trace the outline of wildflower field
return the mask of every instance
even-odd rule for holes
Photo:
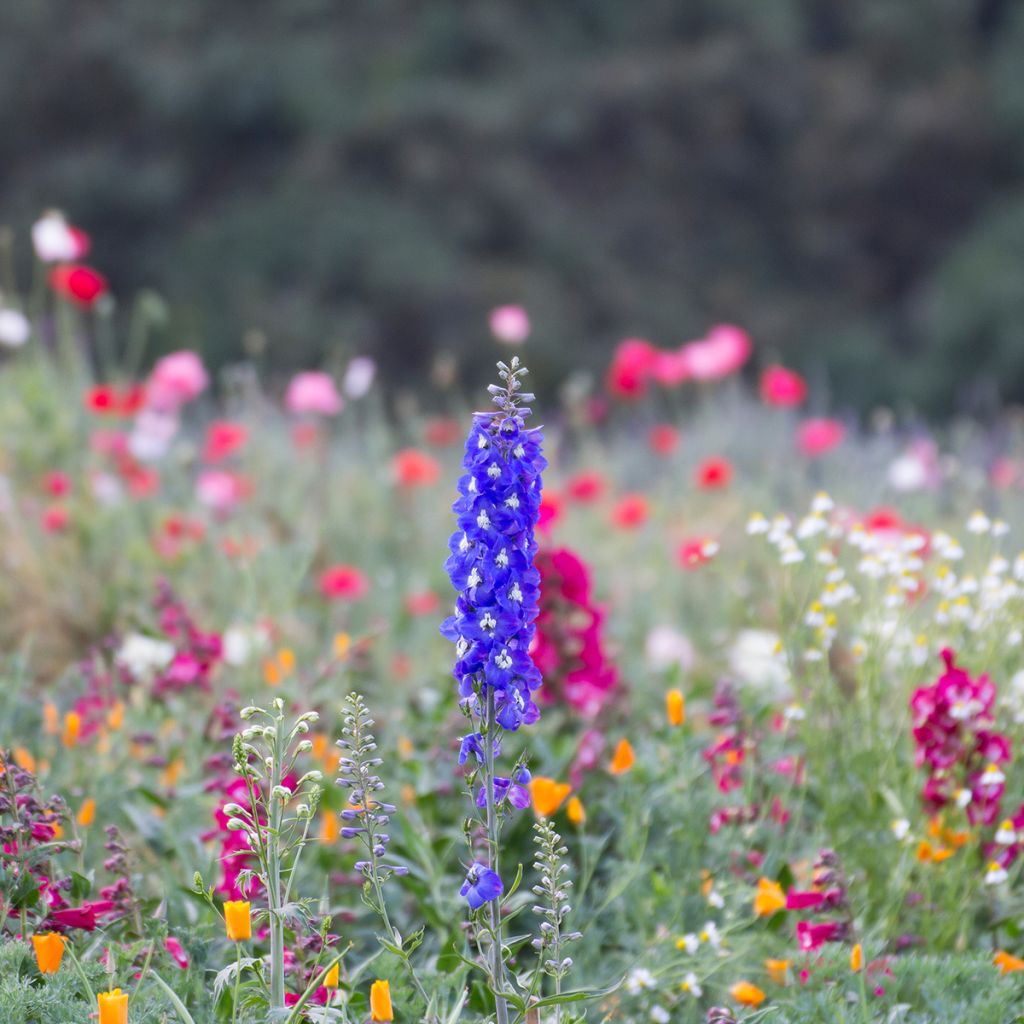
[[[875,1022],[1004,1024],[1024,1018],[1024,772],[1017,763],[1024,746],[1024,423],[1015,415],[930,429],[901,412],[849,419],[758,346],[756,326],[717,325],[681,347],[624,340],[602,379],[571,378],[552,400],[529,396],[530,320],[520,306],[498,308],[479,336],[498,364],[489,394],[443,367],[415,393],[385,401],[371,360],[357,353],[274,386],[254,360],[213,375],[196,345],[154,355],[155,305],[146,297],[118,313],[83,233],[52,213],[36,223],[34,283],[0,292],[0,1024],[361,1021],[624,1022]]]

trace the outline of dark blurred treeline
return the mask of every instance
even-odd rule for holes
[[[39,209],[56,204],[95,236],[94,260],[122,296],[153,285],[175,311],[166,343],[197,343],[213,363],[237,357],[248,329],[262,331],[274,367],[312,366],[338,347],[373,354],[391,380],[423,374],[439,351],[453,351],[476,375],[495,358],[485,319],[494,304],[522,301],[534,319],[529,361],[551,382],[575,365],[600,371],[620,337],[641,334],[662,345],[681,343],[720,319],[748,326],[761,352],[829,382],[838,400],[856,405],[911,399],[934,412],[1024,396],[1024,3],[1014,0],[46,0],[6,0],[0,8],[0,221],[26,228]]]

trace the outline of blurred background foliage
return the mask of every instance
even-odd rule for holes
[[[530,364],[550,384],[580,365],[599,373],[620,338],[638,334],[666,347],[699,335],[712,321],[733,321],[751,330],[763,360],[776,357],[828,384],[840,405],[911,402],[935,414],[1024,397],[1024,7],[1016,0],[352,0],[6,0],[0,9],[0,55],[6,86],[0,93],[0,221],[25,230],[41,209],[57,205],[94,236],[93,257],[123,299],[145,286],[163,293],[173,311],[166,344],[195,344],[213,364],[230,361],[260,337],[273,370],[315,365],[336,352],[373,354],[390,381],[412,381],[449,351],[473,378],[494,363],[486,312],[497,303],[522,302],[533,316]]]

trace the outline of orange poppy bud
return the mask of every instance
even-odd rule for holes
[[[43,711],[43,715],[44,731],[50,735],[56,735],[59,731],[59,725],[58,710],[55,704],[49,701],[44,704]]]
[[[786,896],[780,884],[762,876],[759,880],[753,906],[754,911],[757,916],[770,916],[786,908]]]
[[[35,774],[36,770],[36,760],[29,750],[23,747],[14,748],[13,755],[13,759],[15,763],[25,771]]]
[[[340,827],[338,818],[336,814],[328,810],[321,814],[320,841],[325,844],[333,843],[338,837],[340,833]]]
[[[390,1022],[394,1020],[390,991],[389,980],[376,980],[371,987],[370,997],[371,1021],[375,1024],[379,1022]]]
[[[677,689],[671,689],[666,694],[666,714],[669,725],[675,727],[682,726],[685,722],[686,715],[685,708],[685,698],[681,691]]]
[[[76,745],[80,733],[81,725],[81,719],[79,714],[74,711],[68,711],[64,717],[64,725],[62,738],[62,742],[65,747],[70,748]]]
[[[549,817],[557,811],[571,791],[571,786],[566,783],[560,783],[548,777],[536,776],[529,781],[528,786],[535,812],[540,817]]]
[[[623,774],[632,768],[635,762],[635,753],[628,739],[622,738],[617,745],[611,762],[609,766],[609,770],[612,774],[617,775]]]
[[[225,923],[227,938],[232,941],[237,942],[248,941],[251,937],[252,930],[250,901],[226,901],[223,908],[225,917]]]
[[[857,943],[852,948],[850,960],[850,968],[853,973],[859,973],[863,967],[863,953],[861,944]]]
[[[64,952],[64,939],[62,935],[54,932],[33,935],[32,940],[38,968],[41,974],[56,973],[60,966]]]
[[[584,824],[586,820],[586,813],[583,805],[581,801],[578,797],[572,797],[567,804],[567,815],[570,821],[573,825],[580,826]]]
[[[125,711],[125,707],[123,703],[118,701],[109,709],[106,720],[108,728],[115,731],[120,729],[123,724]]]
[[[335,962],[330,968],[324,977],[323,986],[330,991],[339,987],[340,973],[340,963]]]
[[[730,992],[734,1000],[744,1006],[757,1007],[764,1001],[766,997],[764,992],[754,984],[742,980],[731,987]]]
[[[128,995],[117,988],[105,993],[98,993],[97,997],[99,1016],[99,1024],[128,1024]]]
[[[787,982],[789,969],[790,965],[790,961],[785,959],[765,959],[765,967],[772,981],[781,986],[785,986]]]
[[[77,817],[78,824],[84,827],[91,825],[95,817],[96,804],[94,798],[87,798],[80,807]]]

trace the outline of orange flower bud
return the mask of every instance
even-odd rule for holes
[[[97,996],[99,1016],[99,1024],[128,1024],[128,995],[117,988],[105,993],[99,993]]]
[[[681,691],[677,689],[671,689],[666,694],[666,714],[669,725],[675,727],[683,725],[686,717],[685,706],[685,698]]]
[[[776,882],[764,877],[759,879],[753,906],[754,911],[757,916],[770,916],[786,908],[786,898],[782,887]]]
[[[371,987],[370,997],[371,1021],[375,1024],[382,1022],[390,1022],[394,1020],[390,992],[389,980],[376,980]]]
[[[81,719],[79,714],[74,711],[68,711],[64,717],[64,725],[62,738],[62,742],[65,747],[70,748],[76,745],[80,733],[81,725]]]
[[[41,974],[56,973],[60,966],[64,952],[64,945],[65,941],[62,935],[54,932],[33,935],[32,940],[38,968]]]
[[[95,817],[96,804],[94,798],[87,798],[80,807],[77,817],[78,824],[84,827],[91,825]]]
[[[340,963],[334,963],[324,977],[323,986],[329,990],[337,989],[339,987]]]
[[[765,959],[765,967],[772,981],[781,986],[785,986],[787,982],[790,963],[788,959]]]
[[[223,908],[225,917],[225,923],[227,938],[235,943],[250,940],[252,932],[251,909],[250,901],[226,901]]]
[[[584,824],[586,820],[586,815],[584,807],[581,801],[578,797],[572,797],[567,804],[567,815],[570,821],[573,825],[580,826]]]
[[[861,944],[857,943],[852,948],[850,960],[850,968],[853,973],[859,973],[863,967],[863,952]]]
[[[632,768],[635,762],[635,753],[628,739],[622,738],[617,745],[611,762],[609,766],[609,770],[612,774],[617,775],[623,774]]]

